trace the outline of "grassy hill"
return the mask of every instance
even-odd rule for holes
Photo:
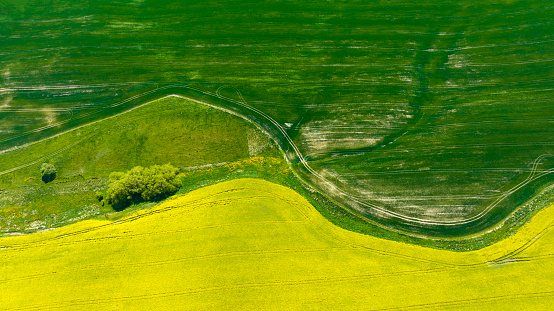
[[[288,188],[257,179],[239,179],[203,188],[181,196],[176,196],[150,209],[140,211],[117,221],[89,220],[56,230],[19,237],[2,238],[0,244],[0,310],[207,310],[361,310],[550,310],[554,297],[552,243],[554,239],[554,206],[545,209],[519,232],[507,240],[481,250],[463,253],[435,250],[366,236],[341,229],[328,222],[301,196]]]
[[[125,171],[137,165],[146,166],[169,163],[182,168],[185,177],[196,171],[206,174],[215,166],[222,166],[237,162],[237,170],[246,168],[240,162],[253,157],[281,158],[279,151],[259,129],[240,118],[223,111],[176,97],[169,97],[151,102],[125,113],[87,125],[48,139],[41,140],[11,151],[0,153],[0,233],[26,232],[50,228],[112,212],[111,207],[102,205],[96,198],[96,192],[105,189],[108,175],[115,171]],[[45,184],[41,181],[39,167],[44,162],[53,163],[57,168],[57,177],[53,182]],[[190,189],[207,182],[197,179],[186,178],[185,188]],[[265,167],[269,174],[274,173],[271,168]]]

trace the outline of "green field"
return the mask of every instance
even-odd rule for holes
[[[151,209],[142,210],[117,221],[90,220],[56,230],[0,240],[0,310],[316,310],[550,310],[554,296],[552,244],[554,240],[554,206],[545,209],[511,238],[478,251],[459,253],[436,250],[376,238],[351,232],[332,225],[301,196],[288,188],[257,179],[239,179],[203,188],[181,196],[176,196]]]
[[[167,85],[188,85],[172,91],[240,113],[268,131],[286,152],[297,174],[312,187],[357,215],[393,229],[425,236],[461,236],[488,230],[553,182],[554,154],[553,128],[554,101],[554,7],[550,1],[533,0],[459,1],[267,1],[97,1],[93,4],[77,1],[0,0],[0,151],[45,138],[92,121],[102,119],[165,95]]]

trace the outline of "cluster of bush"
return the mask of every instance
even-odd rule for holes
[[[169,164],[164,165],[155,165],[147,168],[139,166],[135,167],[127,172],[115,172],[110,174],[109,179],[109,184],[104,199],[110,204],[116,208],[122,208],[132,203],[162,199],[173,194],[181,188],[181,179],[177,177],[179,170]]]

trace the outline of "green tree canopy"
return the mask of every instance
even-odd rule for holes
[[[121,172],[115,172],[109,175],[110,180],[105,198],[111,204],[115,207],[122,207],[133,202],[155,200],[174,193],[181,187],[181,180],[177,177],[178,169],[169,164],[163,165],[156,165],[146,168],[139,166],[133,168],[129,171],[125,173]]]

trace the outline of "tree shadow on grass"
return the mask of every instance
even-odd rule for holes
[[[112,204],[112,208],[116,211],[119,212],[124,210],[133,205],[147,202],[158,203],[162,201],[175,194],[178,190],[174,192],[167,194],[157,196],[149,200],[144,200],[140,195],[135,197],[135,196],[128,200],[114,204]]]
[[[45,183],[48,183],[52,181],[56,178],[56,173],[54,173],[52,174],[43,175],[42,177],[42,181]]]

